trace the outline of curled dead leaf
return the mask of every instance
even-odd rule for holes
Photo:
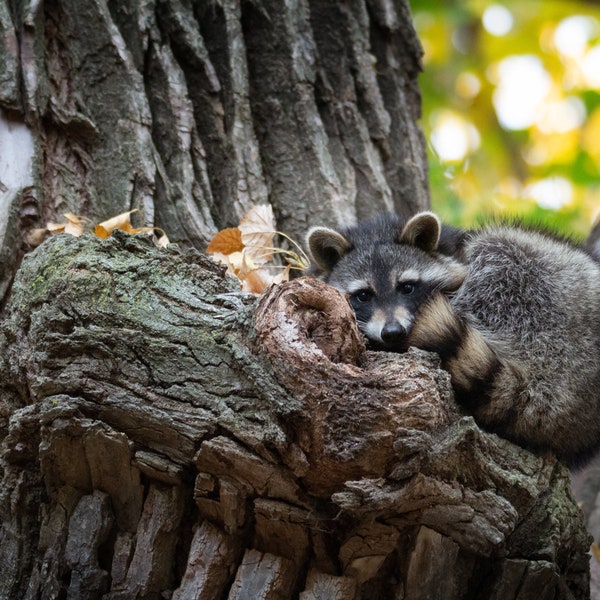
[[[243,244],[252,256],[255,262],[262,264],[271,260],[273,255],[272,250],[273,242],[276,231],[275,221],[273,211],[271,205],[260,205],[254,207],[247,212],[241,220],[238,227],[241,233],[241,239]]]
[[[217,261],[227,266],[227,274],[239,279],[242,290],[260,295],[268,286],[289,280],[291,268],[303,270],[309,266],[308,259],[300,246],[286,235],[276,230],[272,207],[268,204],[251,208],[242,218],[237,228],[228,228],[218,232],[211,240],[206,251]],[[290,250],[274,247],[274,236],[279,235],[296,247],[298,253]],[[274,255],[282,256],[288,265],[273,264]]]
[[[64,214],[66,221],[62,223],[47,223],[47,230],[52,233],[67,233],[78,237],[84,233],[84,220],[80,217],[70,212]]]
[[[269,273],[264,269],[257,269],[248,273],[245,278],[241,280],[242,288],[243,291],[249,292],[257,295],[263,292],[270,284]]]
[[[91,228],[94,234],[102,239],[108,238],[117,229],[124,231],[130,234],[153,234],[158,231],[161,234],[155,244],[160,247],[166,247],[170,242],[164,230],[156,227],[150,227],[134,228],[131,223],[130,219],[130,215],[135,212],[139,212],[138,208],[121,214],[94,226],[90,219],[75,214],[70,212],[63,215],[67,221],[60,223],[47,223],[45,228],[32,229],[27,236],[27,241],[33,246],[40,245],[48,234],[59,233],[67,233],[76,236],[82,235],[85,231],[86,226]]]
[[[163,231],[163,234],[159,236],[156,242],[157,246],[161,248],[163,248],[167,247],[170,243],[170,241],[167,235]]]
[[[46,238],[49,234],[49,230],[46,228],[36,228],[29,231],[27,235],[27,243],[33,246],[37,246],[41,244]]]
[[[101,237],[104,235],[109,236],[115,229],[119,229],[128,233],[133,233],[133,228],[130,221],[130,215],[135,212],[139,212],[139,209],[133,209],[106,220],[96,226],[97,235]]]

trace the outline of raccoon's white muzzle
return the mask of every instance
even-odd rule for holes
[[[376,309],[370,319],[363,325],[362,330],[366,337],[375,342],[385,345],[393,345],[401,342],[409,332],[413,322],[413,315],[404,307],[397,307],[392,311],[385,311],[382,309]]]

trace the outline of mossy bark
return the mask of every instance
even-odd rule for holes
[[[13,598],[192,598],[517,598],[533,588],[541,598],[586,598],[588,593],[588,538],[580,512],[571,495],[567,470],[551,456],[537,457],[493,435],[480,432],[470,417],[461,417],[453,401],[447,374],[439,369],[436,357],[416,350],[400,355],[366,352],[346,299],[317,280],[301,279],[272,288],[258,300],[240,292],[209,259],[193,250],[155,249],[147,240],[123,234],[105,241],[63,235],[52,238],[26,258],[13,287],[0,340],[0,396],[4,410],[0,497],[0,598]]]

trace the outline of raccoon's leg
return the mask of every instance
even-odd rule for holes
[[[441,294],[435,294],[421,309],[410,332],[408,341],[409,345],[437,353],[441,357],[443,368],[450,373],[453,387],[458,401],[470,409],[489,401],[493,393],[495,379],[505,367],[502,362],[480,333],[464,319],[456,314],[447,298]]]

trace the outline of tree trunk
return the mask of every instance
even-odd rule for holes
[[[236,225],[251,205],[272,203],[280,230],[300,240],[309,225],[345,223],[387,209],[406,215],[428,206],[426,159],[423,138],[415,122],[421,114],[417,81],[421,52],[405,0],[357,0],[349,3],[320,0],[285,2],[278,0],[157,0],[121,2],[110,0],[46,0],[42,2],[0,0],[0,261],[0,300],[6,293],[24,250],[28,231],[71,212],[100,221],[130,209],[141,209],[144,225],[163,227],[172,241],[202,249],[218,228]]]
[[[414,349],[403,355],[366,352],[348,303],[339,293],[319,281],[303,278],[272,288],[260,299],[240,293],[210,260],[194,251],[158,250],[145,240],[123,234],[109,240],[55,236],[25,259],[8,302],[0,349],[2,394],[7,421],[2,456],[0,567],[2,598],[297,598],[383,599],[532,598],[587,598],[589,541],[579,509],[571,496],[567,470],[551,456],[538,457],[476,427],[471,418],[458,416],[447,379],[435,356]]]

